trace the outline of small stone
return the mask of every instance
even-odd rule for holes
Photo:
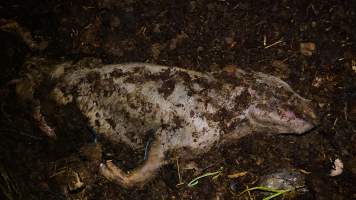
[[[200,52],[204,50],[204,47],[200,46],[197,48],[197,52]]]
[[[119,17],[115,16],[112,18],[111,17],[110,25],[112,28],[116,28],[120,26],[121,22]]]
[[[324,81],[322,77],[318,76],[316,76],[312,82],[312,86],[318,88],[322,85],[323,81]]]
[[[298,171],[290,169],[281,169],[273,173],[261,177],[261,180],[259,184],[269,188],[277,189],[281,190],[281,189],[285,190],[286,189],[298,189],[298,192],[306,192],[309,190],[305,187],[305,175]]]
[[[356,59],[352,59],[351,66],[352,64],[352,69],[356,74]]]
[[[182,32],[180,33],[178,33],[175,38],[172,39],[169,46],[169,49],[172,50],[176,49],[178,45],[182,43],[184,40],[188,38],[188,35],[186,33]]]
[[[231,44],[234,42],[234,38],[230,37],[225,37],[225,40],[226,44],[230,45]]]
[[[195,1],[191,1],[190,4],[190,12],[191,12],[195,11],[197,7],[197,3]]]
[[[155,24],[153,30],[154,33],[160,33],[161,32],[160,28],[160,24]]]
[[[274,71],[276,71],[272,74],[280,78],[285,79],[283,78],[288,78],[289,74],[290,74],[290,70],[288,64],[280,60],[274,60],[271,62],[271,66],[274,67]]]
[[[174,38],[170,41],[169,49],[172,50],[176,49],[177,45],[177,40],[178,39]]]
[[[317,25],[317,22],[313,21],[311,24],[311,25],[314,29]]]
[[[233,192],[237,192],[239,188],[238,185],[238,183],[236,182],[231,182],[230,184],[230,188]]]
[[[312,56],[314,53],[316,49],[316,47],[315,43],[311,42],[307,42],[303,43],[300,43],[300,53],[305,56]]]
[[[334,159],[336,160],[334,161],[332,169],[331,168],[330,173],[329,175],[333,177],[334,176],[338,176],[342,174],[343,172],[344,165],[341,159],[337,158],[338,159]]]

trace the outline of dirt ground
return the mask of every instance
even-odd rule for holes
[[[251,196],[239,195],[246,187],[255,187],[263,176],[284,169],[300,171],[305,177],[307,192],[287,197],[297,199],[356,199],[356,13],[356,3],[352,1],[332,1],[282,0],[238,1],[220,0],[210,1],[196,0],[184,1],[90,0],[67,1],[51,0],[45,1],[34,0],[30,1],[1,1],[0,6],[0,61],[1,65],[0,82],[0,175],[0,199],[254,199],[261,199],[262,195],[252,192]],[[198,174],[175,163],[168,165],[161,169],[157,177],[142,188],[124,189],[107,181],[98,174],[98,165],[102,159],[114,159],[128,171],[143,162],[143,151],[134,152],[124,145],[113,146],[103,141],[96,144],[88,137],[90,130],[77,128],[62,131],[61,137],[55,141],[45,138],[32,122],[27,106],[19,103],[14,95],[14,87],[7,82],[18,77],[24,62],[34,56],[42,56],[50,59],[79,60],[85,57],[101,58],[105,63],[144,62],[176,66],[202,71],[214,71],[230,65],[245,69],[249,68],[277,76],[289,83],[298,93],[316,103],[322,120],[318,128],[301,136],[274,136],[254,135],[243,138],[234,144],[223,145],[193,160],[202,171]],[[196,176],[204,173],[217,171],[220,167],[224,167],[222,176],[214,180],[208,178],[201,180],[197,186],[190,188],[186,184]],[[343,162],[344,172],[334,177],[328,176],[337,157]],[[240,172],[248,173],[235,179],[227,176]],[[178,185],[180,177],[185,184]]]

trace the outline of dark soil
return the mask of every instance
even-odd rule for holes
[[[262,0],[258,1],[232,1],[226,0],[204,1],[200,0],[188,1],[87,0],[69,1],[50,0],[46,1],[33,0],[29,1],[8,1],[0,3],[0,61],[1,65],[0,112],[0,175],[0,199],[237,199],[248,199],[248,196],[237,196],[247,187],[255,187],[261,176],[286,168],[305,171],[308,193],[294,197],[298,199],[356,199],[356,18],[356,4],[352,1],[309,1],[305,0],[283,1]],[[224,166],[224,174],[216,180],[204,179],[194,189],[184,185],[176,186],[179,182],[177,164],[171,164],[161,169],[158,176],[144,187],[127,190],[108,182],[98,174],[98,165],[102,159],[113,159],[126,169],[131,169],[143,162],[143,151],[134,152],[124,145],[112,146],[101,141],[102,147],[92,143],[90,137],[70,137],[77,132],[88,136],[93,131],[86,129],[58,130],[64,132],[55,142],[43,136],[33,123],[28,106],[20,103],[14,95],[14,87],[5,83],[17,77],[25,58],[38,55],[53,59],[77,60],[88,56],[102,59],[105,63],[144,62],[178,66],[201,71],[213,71],[229,66],[255,70],[275,75],[285,80],[301,95],[316,102],[322,119],[319,128],[301,136],[271,136],[257,135],[248,136],[233,144],[221,146],[193,160],[204,172],[213,172]],[[35,43],[48,42],[44,48],[36,48],[23,41],[18,32],[2,29],[11,20],[16,21],[23,30],[31,33]],[[328,175],[333,162],[337,157],[344,162],[344,172],[335,178]],[[180,166],[181,179],[186,183],[199,174]],[[68,192],[68,184],[77,173],[84,185]],[[230,180],[226,175],[246,171],[247,175]]]

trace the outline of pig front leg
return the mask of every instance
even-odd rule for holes
[[[51,138],[56,138],[56,134],[53,127],[52,129],[51,125],[50,127],[41,112],[41,108],[39,104],[39,102],[37,106],[36,104],[33,109],[33,119],[35,120],[36,124],[41,131],[47,136]]]
[[[152,144],[151,148],[149,152],[148,157],[144,164],[138,168],[127,174],[114,164],[110,161],[106,161],[106,163],[100,165],[100,173],[109,180],[122,186],[128,188],[137,185],[143,184],[154,176],[158,170],[164,163],[164,150],[162,144],[156,137],[156,140]]]

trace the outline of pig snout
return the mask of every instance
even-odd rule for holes
[[[303,119],[304,118],[313,125],[316,126],[318,126],[320,122],[319,114],[318,113],[315,108],[316,108],[316,105],[310,102],[309,102],[305,104],[302,104],[303,115]]]
[[[309,125],[305,127],[305,129],[300,131],[299,133],[303,133],[308,131],[311,129],[312,129],[320,124],[320,119],[318,113],[315,108],[317,107],[312,103],[310,102],[305,102],[307,103],[299,104],[302,115],[301,117],[305,122],[305,123]]]
[[[296,115],[294,112],[290,111],[285,111],[285,115],[289,122],[291,123],[290,126],[293,130],[293,132],[301,134],[306,132],[310,130],[319,125],[320,121],[320,120],[314,106],[310,101],[305,101],[307,102],[302,102],[296,106]]]

